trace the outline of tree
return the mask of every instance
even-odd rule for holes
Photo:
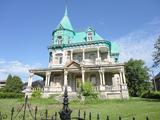
[[[155,51],[153,53],[153,60],[154,62],[153,67],[156,67],[160,66],[160,35],[159,37],[155,43],[154,46]]]
[[[125,63],[125,68],[127,85],[128,85],[129,93],[132,96],[140,96],[143,91],[148,90],[150,86],[149,79],[149,70],[145,65],[144,61],[142,60],[136,60],[130,59],[129,61]]]
[[[7,92],[14,92],[18,93],[22,91],[23,83],[20,77],[16,76],[8,75],[6,83],[5,90]]]

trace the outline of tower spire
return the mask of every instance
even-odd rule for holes
[[[64,15],[62,19],[58,25],[56,29],[60,29],[58,28],[63,27],[65,29],[72,30],[73,32],[73,28],[68,17],[68,14],[67,7],[66,5]]]
[[[68,16],[68,14],[67,5],[65,8],[65,14],[63,15]]]

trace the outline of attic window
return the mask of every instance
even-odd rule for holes
[[[93,36],[93,32],[88,32],[87,35],[87,41],[92,41]]]

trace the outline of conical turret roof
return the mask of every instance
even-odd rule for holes
[[[70,21],[68,17],[67,7],[66,7],[64,16],[58,25],[56,29],[58,29],[62,27],[65,29],[68,29],[73,31],[73,28]]]

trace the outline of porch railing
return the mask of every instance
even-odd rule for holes
[[[111,85],[112,86],[107,85],[103,86],[105,88],[102,90],[100,90],[100,86],[94,86],[94,89],[93,87],[94,91],[100,92],[98,91],[112,92],[118,92],[119,90],[119,92],[128,90],[127,87],[127,85],[125,84],[123,85],[119,85],[115,86]]]

